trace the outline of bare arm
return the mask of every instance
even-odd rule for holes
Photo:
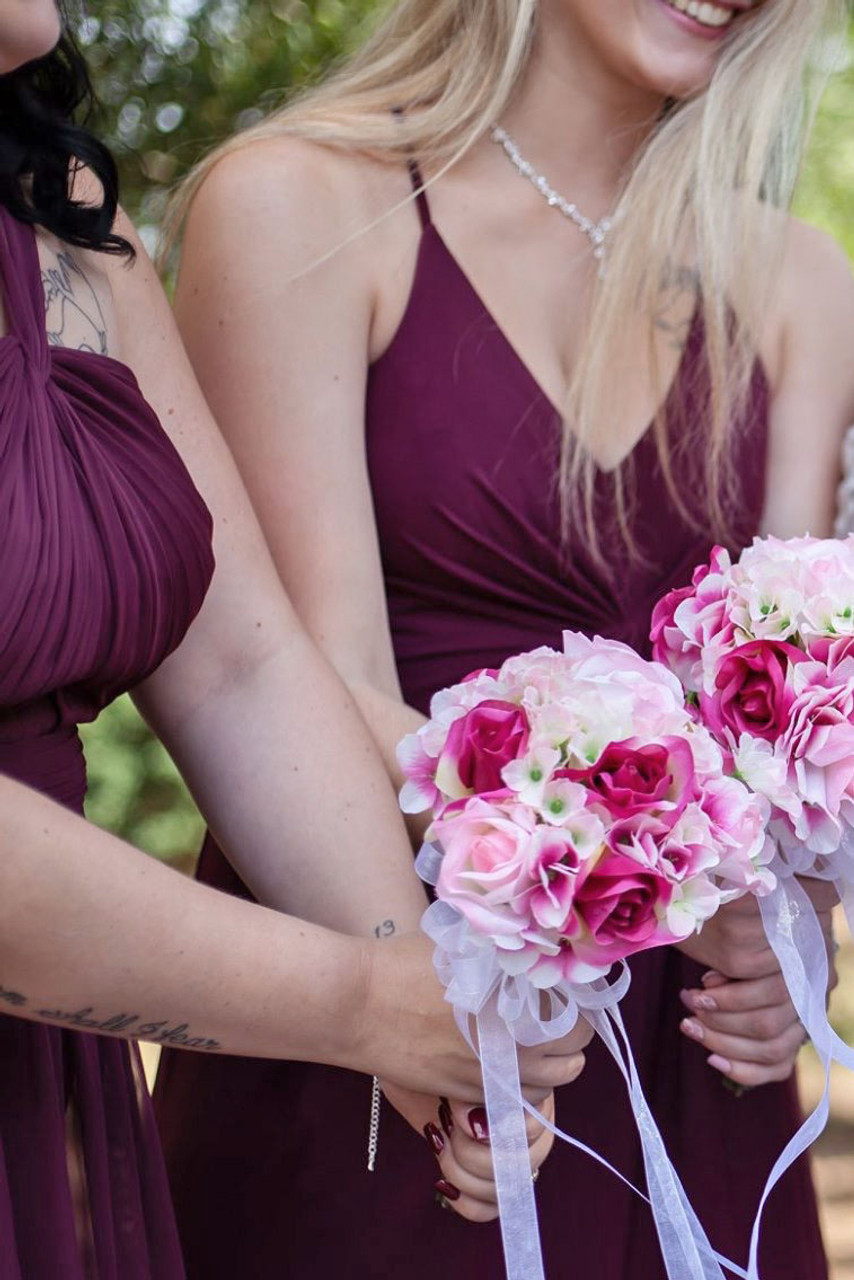
[[[362,934],[416,930],[425,903],[394,794],[370,735],[350,695],[305,632],[285,596],[229,454],[217,432],[180,345],[171,314],[151,266],[141,251],[136,264],[110,269],[119,353],[132,367],[144,393],[172,437],[214,515],[216,570],[206,601],[180,647],[136,693],[139,705],[178,763],[212,829],[241,875],[261,901],[336,929]]]
[[[478,1073],[449,1018],[429,966],[429,947],[416,937],[380,944],[344,937],[211,890],[175,873],[22,785],[0,776],[0,1010],[31,1020],[129,1038],[137,1036],[188,1049],[325,1061],[366,1071],[380,1070],[407,1083],[458,1088],[466,1079],[474,1097]]]
[[[343,245],[354,225],[365,227],[406,192],[405,174],[399,189],[373,186],[362,171],[303,144],[288,142],[282,155],[277,146],[252,148],[217,168],[197,198],[187,230],[175,312],[197,375],[236,457],[286,587],[305,624],[348,685],[379,746],[388,773],[397,786],[402,781],[394,750],[399,739],[420,725],[424,717],[404,703],[396,675],[365,454],[364,404],[368,364],[395,322],[377,296],[372,274],[378,258],[399,279],[398,316],[404,305],[418,221],[411,207],[321,264],[328,249]],[[440,1165],[465,1194],[455,1207],[469,1217],[492,1217],[495,1209],[488,1155],[458,1128],[440,1155]],[[437,1100],[393,1091],[391,1099],[417,1130],[437,1119]],[[543,1133],[531,1132],[535,1163],[544,1157],[551,1144]],[[590,1036],[585,1025],[572,1041],[580,1049]]]
[[[27,788],[0,776],[0,1008],[23,1018],[125,1037],[146,1036],[179,1048],[318,1060],[376,1073],[405,1086],[480,1098],[479,1069],[461,1039],[432,968],[430,943],[420,936],[372,942],[347,938],[228,897],[181,878]],[[141,251],[137,264],[87,262],[98,289],[109,281],[103,308],[109,351],[130,364],[216,515],[218,567],[209,598],[182,646],[140,692],[141,702],[168,739],[251,885],[283,907],[285,898],[350,932],[367,932],[392,911],[417,919],[423,900],[391,789],[367,731],[342,686],[307,639],[283,594],[231,461],[197,389],[154,272]],[[522,1069],[529,1084],[547,1088],[576,1069],[563,1045],[530,1056]],[[271,720],[277,727],[265,736],[260,729]]]
[[[218,167],[197,197],[188,226],[176,301],[176,316],[201,386],[237,460],[280,574],[305,625],[347,683],[375,736],[391,779],[400,784],[395,744],[424,718],[403,702],[395,670],[365,452],[364,402],[368,366],[390,336],[405,304],[417,243],[417,216],[408,206],[341,249],[353,229],[365,228],[407,194],[406,174],[378,175],[370,165],[291,140],[248,149]],[[381,292],[380,279],[391,280],[391,298]],[[336,245],[340,251],[320,262]]]

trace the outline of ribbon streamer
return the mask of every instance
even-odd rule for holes
[[[789,1142],[775,1163],[765,1185],[753,1227],[747,1280],[759,1280],[758,1251],[762,1215],[770,1193],[790,1166],[824,1131],[829,1117],[830,1065],[834,1060],[854,1071],[854,1052],[832,1029],[827,1018],[826,1001],[829,974],[825,939],[810,899],[793,874],[780,874],[780,868],[775,866],[778,876],[777,887],[759,903],[767,938],[776,956],[798,1017],[811,1040],[824,1070],[824,1088],[818,1103]],[[844,884],[837,882],[837,890],[843,902],[852,896]]]
[[[741,1280],[749,1280],[745,1271],[720,1255],[711,1246],[675,1172],[642,1089],[631,1047],[618,1007],[631,979],[625,962],[616,981],[563,986],[549,993],[533,988],[525,978],[511,978],[500,969],[494,947],[474,938],[459,911],[439,900],[429,907],[421,924],[436,944],[435,964],[464,1036],[474,1049],[468,1017],[476,1015],[487,1112],[508,1280],[544,1280],[544,1275],[524,1116],[525,1110],[558,1137],[595,1159],[651,1206],[669,1280],[724,1280],[722,1266]],[[571,1031],[582,1012],[606,1044],[626,1082],[639,1133],[649,1192],[648,1198],[599,1154],[544,1119],[522,1096],[518,1070],[517,1043],[531,1045],[556,1040]],[[427,883],[436,883],[441,857],[439,850],[425,845],[415,865],[419,874]]]

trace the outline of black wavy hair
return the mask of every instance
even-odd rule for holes
[[[19,221],[48,230],[67,244],[133,258],[133,245],[112,230],[118,205],[118,177],[115,161],[106,146],[86,127],[96,101],[85,60],[69,31],[61,3],[63,35],[53,52],[0,77],[0,203]],[[100,183],[102,196],[100,204],[83,203],[71,197],[71,188],[76,171],[86,167]]]

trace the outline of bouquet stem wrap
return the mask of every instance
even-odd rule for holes
[[[479,1049],[483,1070],[486,1105],[499,1208],[506,1269],[509,1280],[545,1280],[537,1223],[534,1184],[530,1174],[528,1147],[515,1040],[497,1008],[497,999],[492,997],[477,1018]]]
[[[437,944],[436,969],[454,1006],[459,1026],[471,1045],[468,1016],[476,1016],[490,1138],[500,1214],[507,1280],[545,1280],[525,1124],[526,1110],[555,1135],[596,1160],[651,1205],[669,1280],[724,1280],[723,1267],[742,1280],[747,1280],[747,1272],[714,1251],[673,1167],[644,1094],[618,1004],[629,988],[629,971],[625,964],[616,982],[597,981],[565,987],[561,993],[567,1004],[554,1020],[540,1018],[540,991],[526,992],[524,983],[501,981],[486,952],[465,947],[465,928],[454,908],[441,901],[433,904],[424,915],[424,929]],[[601,1036],[625,1080],[641,1143],[649,1193],[646,1197],[599,1154],[544,1119],[521,1095],[516,1043],[541,1043],[561,1037],[571,1029],[579,1016],[584,1016]],[[434,884],[442,856],[435,848],[425,844],[416,865],[421,878]]]

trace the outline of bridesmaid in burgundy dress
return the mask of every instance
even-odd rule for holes
[[[328,84],[218,152],[186,187],[187,228],[176,310],[191,358],[238,459],[282,573],[307,623],[350,684],[398,781],[393,744],[421,722],[432,691],[526,647],[558,643],[565,626],[646,646],[651,606],[722,538],[737,548],[759,531],[828,533],[842,430],[854,413],[854,290],[840,251],[786,216],[793,165],[781,164],[779,121],[797,107],[801,73],[833,0],[729,0],[694,6],[662,0],[400,0],[365,51]],[[354,1076],[321,1068],[167,1056],[155,1099],[190,1275],[496,1280],[503,1272],[496,1224],[474,1229],[432,1204],[433,1151],[466,1217],[494,1219],[490,1185],[455,1170],[433,1100],[391,1095],[412,1121],[433,1124],[423,1145],[390,1109],[383,1113],[376,1174],[364,1170],[370,1089]],[[793,1066],[803,1036],[752,906],[729,908],[691,944],[636,957],[625,1011],[642,1076],[675,1162],[717,1248],[743,1263],[760,1188],[799,1118]],[[658,1280],[662,1266],[649,1211],[609,1174],[560,1143],[542,1170],[537,1194],[549,1277]],[[595,1042],[582,1081],[558,1097],[559,1122],[639,1180],[639,1147],[620,1078]],[[802,1161],[772,1196],[761,1259],[766,1280],[820,1280],[826,1272],[809,1169]],[[200,876],[236,894],[247,892],[209,839]],[[454,1110],[456,1125],[478,1131],[483,1116]]]
[[[137,1054],[122,1038],[137,1036],[197,1050],[317,1059],[479,1099],[478,1067],[462,1043],[434,973],[426,939],[363,943],[218,894],[173,873],[84,822],[85,767],[76,727],[129,687],[179,761],[217,833],[261,898],[288,901],[312,918],[355,933],[419,900],[393,795],[353,704],[290,611],[234,470],[193,380],[153,270],[128,224],[115,218],[115,171],[105,150],[64,118],[67,102],[86,97],[85,67],[60,29],[53,0],[0,1],[0,936],[0,1280],[180,1280],[184,1272],[160,1148]],[[545,1088],[578,1073],[578,1056],[548,1060],[539,1052],[525,1068],[531,1083]],[[331,802],[326,773],[333,753],[348,763]],[[61,194],[78,159],[90,174],[75,180],[76,203]]]

